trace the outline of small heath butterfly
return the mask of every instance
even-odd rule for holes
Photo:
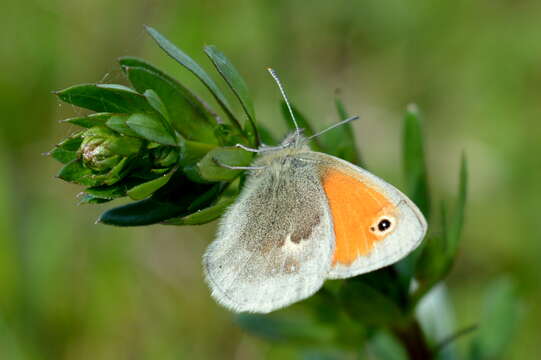
[[[326,279],[348,278],[387,266],[403,258],[419,245],[427,231],[427,223],[421,212],[408,197],[391,185],[367,171],[346,161],[327,154],[311,151],[307,143],[312,137],[305,137],[297,125],[281,83],[273,70],[268,69],[277,83],[289,109],[297,130],[291,134],[278,146],[253,149],[238,145],[247,151],[257,151],[258,155],[250,167],[241,168],[249,171],[245,184],[237,200],[222,217],[216,238],[208,247],[203,258],[205,277],[217,302],[236,312],[268,313],[309,297],[320,289]],[[355,119],[349,118],[324,131]],[[239,168],[221,164],[226,167]]]

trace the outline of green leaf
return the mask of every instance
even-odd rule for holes
[[[198,175],[203,179],[210,182],[225,181],[231,181],[241,174],[242,170],[233,170],[222,167],[217,162],[227,165],[234,166],[249,166],[253,158],[253,154],[244,150],[236,148],[219,147],[214,149],[209,152],[197,163],[196,167]]]
[[[392,294],[385,293],[382,289],[378,288],[381,284],[368,282],[368,276],[362,277],[349,279],[340,289],[338,297],[342,303],[342,306],[352,318],[366,325],[385,326],[398,321],[404,317],[401,310]]]
[[[223,182],[221,183],[215,183],[209,190],[197,197],[188,207],[186,213],[191,214],[198,211],[203,209],[209,206],[214,202],[215,202],[227,183]]]
[[[169,132],[169,131],[158,117],[154,115],[141,113],[140,113],[130,115],[126,122],[129,128],[142,137],[150,141],[151,141],[166,145],[176,146],[177,142],[175,136]]]
[[[101,214],[97,222],[109,225],[122,226],[141,226],[155,224],[165,220],[179,215],[185,209],[181,205],[168,202],[163,202],[157,201],[151,198],[135,202],[122,206],[111,209]]]
[[[97,198],[106,199],[110,200],[126,196],[126,186],[123,184],[117,184],[112,185],[108,186],[102,186],[90,187],[85,189],[85,193]]]
[[[104,198],[85,193],[82,193],[78,196],[79,200],[78,205],[89,204],[101,204],[106,203],[112,200],[113,199]]]
[[[456,253],[461,234],[463,229],[465,208],[467,199],[467,190],[468,176],[466,155],[462,155],[459,179],[459,191],[457,204],[452,218],[449,225],[446,238],[447,239],[448,255],[453,258]]]
[[[128,114],[117,114],[112,116],[106,121],[105,125],[112,130],[124,135],[135,137],[139,137],[139,135],[129,127],[126,123],[130,115]]]
[[[228,124],[220,124],[214,128],[214,136],[218,139],[219,143],[223,146],[231,146],[242,143],[246,143],[246,136],[238,131],[237,129],[233,127]]]
[[[513,342],[518,320],[518,302],[515,287],[510,278],[502,277],[491,284],[485,293],[483,305],[479,322],[479,326],[476,338],[473,340],[472,349],[475,355],[470,358],[474,359],[504,359],[508,348]]]
[[[163,102],[159,96],[154,90],[150,89],[149,89],[143,92],[143,94],[153,109],[165,119],[169,122],[169,115],[164,103]]]
[[[273,145],[278,143],[274,136],[265,126],[259,125],[258,128],[258,134],[260,135],[260,139],[263,144],[268,145]],[[227,145],[236,145],[233,143],[231,143]]]
[[[403,159],[407,193],[415,204],[416,204],[428,220],[430,213],[430,199],[428,185],[428,176],[426,166],[424,147],[423,143],[422,126],[418,109],[415,104],[409,105],[404,119],[403,140]]]
[[[163,103],[167,111],[169,121],[174,128],[187,139],[198,140],[212,143],[216,142],[213,132],[213,128],[219,121],[219,117],[200,99],[189,90],[175,80],[149,64],[134,58],[121,58],[120,63],[135,89],[142,93],[149,89],[155,91]]]
[[[422,282],[419,290],[421,294],[425,293],[436,283],[445,277],[454,263],[463,226],[465,209],[467,198],[467,164],[465,156],[463,154],[461,165],[459,180],[459,191],[457,204],[451,221],[448,221],[448,212],[446,206],[442,204],[441,213],[441,236],[431,236],[425,243],[422,254],[419,259],[416,274]]]
[[[441,235],[431,235],[424,240],[425,243],[421,254],[416,264],[415,271],[415,277],[418,282],[417,290],[414,293],[413,299],[413,304],[417,303],[420,299],[425,294],[436,284],[446,276],[449,266],[449,260],[446,251],[446,243],[445,238]]]
[[[78,155],[78,151],[80,146],[82,142],[82,138],[77,134],[64,140],[60,143],[51,151],[48,154],[61,163],[66,164],[77,159]]]
[[[405,350],[401,344],[390,334],[383,330],[381,330],[376,332],[376,333],[372,338],[369,345],[371,350],[378,360],[407,360],[408,356]]]
[[[209,152],[217,146],[210,144],[184,140],[180,144],[180,159],[179,161],[180,165],[184,167],[196,164],[199,161]]]
[[[426,167],[423,139],[422,128],[419,112],[416,105],[410,104],[407,109],[404,119],[403,134],[403,156],[404,170],[406,182],[406,192],[428,220],[430,215],[430,199],[428,185],[428,175]],[[416,265],[424,247],[425,242],[408,256],[396,265],[403,277],[401,280],[408,284],[415,270]]]
[[[203,82],[203,83],[209,90],[234,124],[236,126],[240,129],[242,129],[238,121],[233,114],[231,108],[223,94],[216,84],[203,69],[203,68],[166,38],[160,33],[152,27],[146,26],[146,29],[150,36],[155,40],[159,47],[163,49],[168,55],[190,71]]]
[[[134,187],[127,191],[127,195],[134,200],[141,200],[146,198],[152,195],[156,191],[162,187],[167,184],[167,183],[171,178],[176,169],[174,169],[167,174],[147,182],[138,185]]]
[[[196,211],[186,216],[175,218],[165,221],[164,224],[171,225],[198,225],[210,222],[222,216],[226,209],[233,204],[238,194],[240,181],[236,180],[229,185],[215,202],[207,207]]]
[[[158,117],[160,121],[167,130],[172,136],[176,137],[174,128],[171,125],[168,111],[165,106],[162,100],[156,92],[152,89],[148,89],[143,94],[147,99],[149,103],[159,116]]]
[[[291,105],[292,111],[295,117],[295,119],[299,127],[303,130],[303,134],[307,137],[311,136],[315,134],[314,130],[307,118],[292,104]],[[296,131],[295,126],[291,117],[289,110],[285,101],[281,101],[281,112],[286,125],[290,131]],[[320,139],[314,138],[311,142],[311,148],[315,151],[324,151],[320,142]]]
[[[245,82],[241,75],[233,65],[226,57],[223,53],[218,50],[215,46],[211,45],[205,47],[205,52],[209,57],[217,69],[231,89],[240,101],[242,107],[248,118],[248,123],[245,127],[246,132],[251,141],[251,145],[259,146],[259,140],[257,132],[255,112],[252,100],[249,91]]]
[[[459,179],[459,191],[457,205],[451,221],[448,220],[447,208],[443,204],[441,211],[441,235],[437,236],[430,236],[424,243],[422,247],[422,252],[416,266],[416,276],[420,283],[414,294],[414,299],[412,303],[415,304],[425,294],[439,281],[445,277],[451,269],[455,259],[463,226],[465,209],[467,198],[467,186],[468,178],[466,157],[463,154],[462,158]],[[402,266],[405,261],[411,261],[409,256],[397,265]]]
[[[242,313],[237,315],[235,320],[242,329],[252,334],[273,342],[286,342],[289,344],[315,344],[320,345],[323,343],[329,343],[333,340],[334,332],[332,328],[324,326],[305,314],[288,311],[267,315]]]
[[[73,86],[55,93],[63,101],[80,107],[85,108],[99,112],[123,113],[146,112],[154,112],[143,95],[139,94],[131,89],[123,86],[112,84],[84,84]]]
[[[361,167],[365,166],[358,151],[353,132],[352,125],[351,123],[347,123],[331,130],[322,135],[321,136],[321,143],[325,143],[325,148],[327,153],[338,157],[348,161]],[[339,121],[347,119],[350,117],[340,99],[336,98],[335,101],[335,105],[337,110]]]
[[[62,120],[62,122],[69,123],[80,126],[86,128],[90,128],[96,126],[101,126],[105,125],[106,121],[114,114],[110,113],[95,113],[87,116],[70,118],[68,119]]]
[[[111,209],[105,212],[99,217],[98,222],[111,225],[120,226],[140,226],[154,224],[162,222],[171,218],[182,216],[189,213],[189,208],[197,199],[206,194],[212,189],[214,185],[204,184],[199,184],[191,182],[180,172],[176,172],[167,184],[158,190],[149,198],[122,206]],[[201,204],[201,206],[206,206],[206,204]]]
[[[80,184],[86,186],[93,186],[98,185],[97,181],[93,179],[91,170],[83,166],[81,161],[76,159],[66,164],[60,171],[57,176],[59,178],[65,181]]]
[[[199,210],[191,214],[178,218],[172,219],[166,222],[166,224],[173,225],[196,225],[205,224],[215,220],[222,216],[225,211],[228,207],[234,203],[235,199],[234,197],[222,197],[217,203],[207,208]]]

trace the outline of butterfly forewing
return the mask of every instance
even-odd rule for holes
[[[205,274],[213,295],[222,304],[236,311],[269,312],[310,296],[320,288],[331,266],[334,240],[328,205],[323,191],[319,172],[314,162],[285,157],[251,174],[239,198],[224,216],[216,239],[208,248],[204,257]]]
[[[393,186],[367,171],[341,159],[322,153],[311,152],[300,156],[312,159],[319,164],[324,191],[327,199],[334,228],[335,248],[329,278],[345,278],[369,272],[391,264],[406,256],[421,243],[427,228],[426,221],[416,205],[397,189]]]

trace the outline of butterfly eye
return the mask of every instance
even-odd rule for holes
[[[394,229],[395,221],[396,220],[392,217],[386,216],[382,216],[375,222],[370,226],[370,231],[378,235],[384,235],[388,233]]]

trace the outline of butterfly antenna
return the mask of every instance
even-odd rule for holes
[[[310,140],[318,136],[322,135],[322,134],[335,128],[348,123],[355,120],[359,119],[359,117],[358,116],[354,116],[349,118],[348,118],[341,121],[332,125],[329,127],[307,138],[306,140]]]
[[[274,69],[270,68],[267,69],[277,84],[288,109],[296,130],[296,133],[299,133],[300,131],[291,106],[280,80],[277,74]]]

